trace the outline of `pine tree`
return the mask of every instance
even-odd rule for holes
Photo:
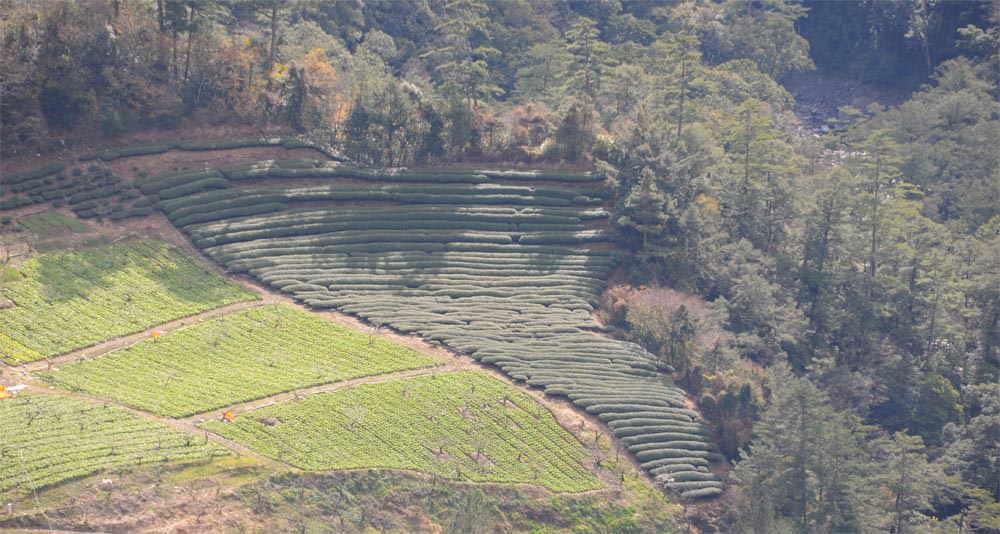
[[[802,164],[770,115],[770,111],[763,102],[750,98],[735,108],[726,127],[729,132],[728,144],[729,163],[727,167],[729,183],[724,191],[728,206],[727,217],[733,237],[747,239],[760,249],[773,254],[786,233],[785,225],[794,213],[789,190],[789,179],[798,174]]]
[[[368,163],[369,157],[369,137],[368,132],[370,121],[370,116],[360,99],[355,101],[347,120],[344,133],[345,141],[344,140],[345,154],[347,157],[359,163]]]
[[[493,82],[489,62],[501,55],[498,50],[485,44],[477,44],[477,41],[488,42],[490,20],[488,16],[489,7],[486,3],[476,0],[453,0],[443,5],[444,13],[435,29],[440,36],[438,47],[426,53],[421,57],[434,59],[442,76],[442,83],[447,92],[454,92],[463,96],[469,109],[475,109],[478,100],[495,96],[503,92],[501,88]]]
[[[937,467],[928,463],[923,442],[919,436],[910,436],[905,433],[897,432],[879,443],[883,460],[884,470],[880,477],[881,484],[887,490],[883,493],[889,497],[883,505],[889,517],[888,531],[894,534],[904,534],[920,531],[915,527],[927,518],[920,512],[930,510],[930,500],[933,480],[941,480],[942,474]]]
[[[899,147],[888,130],[875,130],[865,138],[859,147],[864,155],[860,161],[860,170],[869,180],[868,190],[869,198],[865,211],[868,230],[868,252],[865,260],[866,294],[869,298],[874,294],[879,260],[879,246],[883,229],[883,215],[881,206],[885,200],[884,192],[900,175],[899,169],[900,159],[898,153]]]
[[[869,522],[865,502],[869,500],[864,494],[866,465],[860,425],[856,417],[836,412],[831,406],[828,397],[806,378],[793,377],[785,366],[776,365],[770,380],[773,392],[771,403],[754,429],[754,436],[736,471],[746,493],[753,496],[749,503],[748,520],[752,532],[763,534],[790,528],[797,532],[813,532]]]
[[[659,187],[657,178],[651,169],[645,166],[640,173],[639,180],[630,190],[624,201],[622,214],[617,220],[618,225],[635,230],[642,235],[642,249],[648,248],[650,235],[656,235],[662,232],[667,219],[665,210],[666,204],[666,196]]]
[[[566,33],[567,49],[571,57],[569,75],[566,81],[568,94],[583,98],[592,103],[601,85],[602,79],[610,62],[609,49],[608,44],[601,40],[595,20],[585,17],[579,17]]]

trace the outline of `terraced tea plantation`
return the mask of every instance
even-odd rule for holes
[[[160,415],[182,417],[295,389],[365,376],[435,365],[437,360],[398,344],[338,325],[317,315],[284,305],[266,305],[234,313],[162,335],[89,361],[66,365],[55,371],[37,374],[42,378],[62,387],[112,399]]]
[[[479,372],[456,372],[364,385],[328,393],[322,393],[241,414],[234,422],[207,421],[202,426],[269,456],[307,470],[320,470],[374,467],[420,470],[448,478],[490,482],[539,484],[555,491],[586,491],[603,485],[582,463],[589,455],[580,443],[556,423],[552,415],[527,395]]]
[[[97,405],[81,400],[49,395],[31,395],[13,398],[0,403],[0,421],[4,430],[0,433],[0,493],[15,489],[26,492],[106,470],[169,462],[199,461],[230,454],[227,450],[201,436],[177,431],[163,424],[142,419],[122,409]]]
[[[15,304],[12,308],[0,310],[0,360],[12,364],[29,362],[92,345],[118,336],[135,333],[159,324],[236,302],[257,299],[256,295],[220,277],[170,245],[151,241],[131,241],[68,252],[46,253],[29,259],[17,269],[17,275],[4,285],[4,296]]]
[[[707,467],[719,457],[694,412],[686,408],[684,394],[659,371],[654,356],[637,345],[604,337],[589,313],[617,261],[608,236],[602,177],[593,174],[475,171],[383,171],[297,160],[264,162],[239,167],[158,176],[142,181],[138,186],[207,253],[233,271],[248,273],[316,308],[335,308],[465,351],[482,362],[496,365],[511,377],[566,398],[605,421],[652,474],[671,473],[672,487],[688,498],[720,494],[721,485]]]
[[[12,209],[52,202],[55,207],[68,206],[79,218],[107,218],[117,220],[129,217],[149,215],[152,211],[151,202],[104,165],[93,163],[69,169],[62,163],[52,163],[36,170],[0,177],[0,190],[7,194],[6,198],[0,199],[0,210]]]

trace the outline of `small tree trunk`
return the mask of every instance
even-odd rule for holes
[[[876,276],[877,264],[876,256],[877,254],[877,234],[879,226],[878,218],[880,177],[881,170],[882,156],[881,152],[876,152],[876,164],[873,182],[872,213],[870,240],[869,265],[869,282],[867,290],[869,296],[871,296]]]
[[[681,73],[681,82],[679,100],[676,136],[678,143],[682,134],[685,99],[687,88],[687,60],[682,50]]]
[[[192,44],[194,32],[194,22],[196,11],[196,4],[192,2],[189,6],[190,10],[189,14],[187,46],[184,71],[183,80],[187,81],[189,77],[190,59],[191,58]]]
[[[275,63],[277,36],[277,16],[278,2],[274,1],[271,6],[270,19],[270,42],[267,67],[267,87],[270,91],[272,84],[271,71],[273,70]]]
[[[170,70],[172,74],[171,78],[176,80],[177,76],[177,70],[178,52],[177,48],[178,37],[178,33],[175,28],[172,33],[172,57],[171,66]]]

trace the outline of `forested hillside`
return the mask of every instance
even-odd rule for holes
[[[128,145],[141,154],[228,147],[177,144],[201,137],[284,136],[285,148],[316,148],[353,169],[316,162],[253,166],[213,165],[135,183],[195,244],[233,272],[250,272],[316,307],[335,307],[446,343],[600,417],[670,497],[690,499],[689,520],[705,532],[1000,532],[1000,1],[833,0],[345,0],[334,2],[259,0],[0,0],[0,117],[4,177],[54,161],[89,156],[106,162],[133,154],[102,150]],[[349,260],[356,242],[391,248],[404,241],[441,264],[441,291],[463,291],[488,269],[513,270],[546,262],[547,272],[504,272],[495,294],[453,301],[451,324],[428,318],[445,306],[396,279],[391,299]],[[683,432],[701,436],[703,419],[713,445],[694,443],[688,479],[674,479],[652,443],[682,432],[672,427],[651,433],[662,421],[615,425],[627,397],[684,411]],[[510,326],[528,312],[504,309],[504,303],[547,291],[566,293],[529,309],[559,308],[572,335],[553,345],[527,345],[550,332]],[[323,244],[340,279],[317,286],[281,271],[280,248]],[[290,202],[338,201],[336,216],[306,212],[317,236],[284,228],[301,224],[282,212]],[[241,194],[256,196],[256,208],[200,218]],[[351,177],[350,192],[279,179]],[[394,201],[412,211],[351,209],[355,201]],[[589,351],[624,354],[602,368],[579,355]],[[644,395],[635,376],[653,382],[668,374],[688,399],[660,381]],[[12,188],[0,208],[15,209],[30,196]],[[557,367],[529,372],[537,357],[560,360]],[[356,241],[321,241],[343,230],[357,230]],[[656,366],[630,361],[635,350],[654,355]],[[519,206],[462,210],[462,202]],[[245,178],[271,181],[238,190],[234,183]],[[407,263],[400,277],[427,274]],[[807,118],[797,103],[818,103]],[[588,329],[610,334],[598,344]],[[567,248],[587,242],[586,254]]]

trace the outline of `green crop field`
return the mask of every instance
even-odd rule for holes
[[[183,433],[160,423],[145,420],[118,408],[102,406],[71,398],[45,395],[20,396],[0,403],[0,493],[16,488],[27,491],[94,474],[105,470],[168,462],[204,460],[229,454],[225,449],[199,435]]]
[[[294,389],[382,373],[431,366],[437,363],[435,359],[398,344],[338,325],[317,315],[283,305],[267,305],[238,312],[163,334],[158,340],[148,339],[93,360],[63,366],[59,370],[38,374],[43,378],[63,387],[113,399],[141,409],[173,417],[181,417]]]
[[[589,455],[578,441],[557,423],[550,413],[525,394],[493,378],[474,372],[458,372],[363,385],[245,412],[232,423],[210,420],[201,426],[239,442],[266,455],[307,470],[367,468],[390,468],[419,470],[448,478],[493,482],[538,484],[555,491],[578,492],[602,487],[602,482],[581,463]]]
[[[85,347],[119,336],[138,332],[162,323],[233,303],[257,298],[254,294],[216,275],[171,245],[152,241],[132,241],[69,252],[47,253],[31,258],[18,268],[19,279],[7,282],[3,288],[4,296],[15,304],[12,308],[0,310],[0,359],[11,364],[20,364]]]
[[[650,474],[670,474],[676,481],[672,487],[685,496],[700,497],[721,494],[721,484],[708,467],[720,458],[695,412],[686,408],[685,394],[666,377],[656,356],[638,345],[594,334],[604,328],[590,315],[617,263],[618,253],[609,245],[607,192],[594,175],[526,175],[483,171],[363,170],[342,166],[277,165],[267,160],[254,166],[152,177],[139,185],[147,193],[168,192],[156,205],[212,258],[236,272],[245,272],[315,308],[333,308],[447,345],[503,370],[510,378],[564,397],[608,423]],[[365,183],[336,181],[343,176],[359,178]],[[223,174],[233,183],[223,188],[218,179]],[[316,185],[301,185],[308,178],[317,178]],[[283,185],[282,177],[297,180]],[[266,185],[253,180],[268,177]]]

